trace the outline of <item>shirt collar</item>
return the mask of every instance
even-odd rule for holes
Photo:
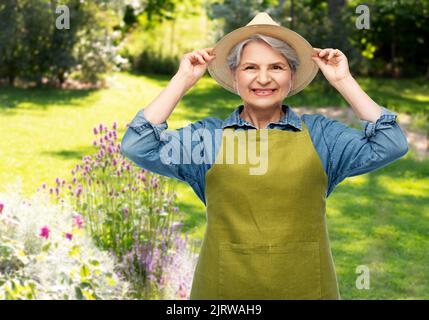
[[[289,125],[302,131],[301,120],[300,116],[295,113],[292,108],[287,105],[282,104],[282,108],[285,113],[285,115],[277,122],[272,123],[281,126],[285,126]],[[254,125],[246,121],[239,116],[244,107],[243,105],[240,105],[223,121],[222,126],[222,130],[226,127],[235,126],[250,126],[256,128]]]

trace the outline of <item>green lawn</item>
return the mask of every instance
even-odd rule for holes
[[[429,254],[429,160],[417,161],[410,151],[404,158],[384,168],[362,176],[345,179],[329,197],[327,211],[332,248],[340,285],[341,298],[363,299],[429,298],[428,272]],[[136,76],[117,72],[112,79],[110,88],[97,91],[75,91],[69,90],[0,88],[0,192],[5,191],[9,183],[13,183],[18,176],[22,178],[24,195],[30,196],[44,181],[52,185],[56,177],[71,178],[70,171],[82,156],[94,152],[92,128],[100,123],[111,125],[114,121],[118,121],[120,138],[125,131],[125,124],[131,121],[139,109],[148,104],[168,82],[169,78],[164,76]],[[407,112],[417,115],[416,126],[427,127],[423,112],[429,113],[429,86],[421,80],[358,79],[374,100],[394,111]],[[210,78],[206,76],[184,97],[169,120],[169,129],[175,129],[207,116],[225,117],[241,102],[237,97],[221,88]],[[205,226],[205,213],[203,205],[188,185],[172,180],[176,184],[179,197],[179,207],[186,213],[185,226],[194,238],[202,238]],[[319,78],[302,93],[286,102],[292,106],[346,106],[340,95],[322,85]],[[359,290],[355,288],[356,268],[361,264],[370,268],[371,286],[369,290]]]

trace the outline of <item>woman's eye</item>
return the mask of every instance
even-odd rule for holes
[[[273,67],[274,69],[278,70],[282,70],[282,67],[278,65],[277,65]],[[243,69],[246,70],[250,68],[254,69],[254,67],[252,66],[248,66]]]

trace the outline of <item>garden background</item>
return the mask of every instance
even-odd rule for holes
[[[181,56],[187,52],[212,46],[222,35],[249,22],[258,11],[266,11],[278,22],[299,32],[315,47],[337,47],[347,55],[352,72],[366,92],[378,103],[397,113],[398,121],[406,134],[411,149],[403,158],[379,170],[343,181],[327,199],[327,215],[333,255],[342,299],[429,299],[429,159],[428,137],[429,133],[429,45],[429,1],[366,1],[370,14],[370,29],[358,29],[356,25],[358,1],[334,0],[277,1],[131,0],[67,0],[4,0],[0,5],[0,299],[187,299],[200,244],[205,230],[205,207],[187,184],[137,168],[120,154],[120,141],[134,115],[157,96],[177,70]],[[238,97],[222,89],[207,73],[184,97],[168,120],[169,129],[176,129],[208,116],[224,118],[241,103]],[[360,123],[342,98],[320,74],[301,94],[284,101],[299,113],[321,113],[360,129]],[[368,266],[370,273],[370,289],[357,289],[357,266]],[[55,12],[59,5],[66,5],[70,11],[70,29],[58,29],[55,23],[63,11]]]

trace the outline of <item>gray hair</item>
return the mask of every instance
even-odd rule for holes
[[[290,67],[294,73],[299,65],[299,60],[295,50],[285,42],[276,38],[265,35],[258,34],[254,34],[236,45],[232,48],[227,58],[227,62],[230,70],[234,72],[238,66],[240,62],[241,54],[243,50],[245,45],[252,41],[258,40],[262,40],[268,44],[274,49],[278,51],[285,57]]]

